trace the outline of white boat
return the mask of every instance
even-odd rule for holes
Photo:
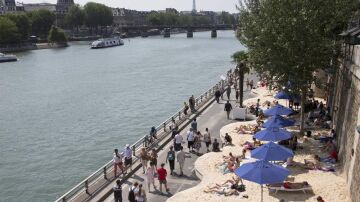
[[[122,39],[118,37],[113,37],[115,38],[105,38],[99,39],[91,43],[91,47],[92,49],[105,48],[109,47],[118,46],[124,45],[124,43]]]
[[[16,61],[18,60],[16,56],[14,55],[6,55],[2,53],[0,53],[0,62],[7,62]]]

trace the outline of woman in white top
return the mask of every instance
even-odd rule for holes
[[[210,134],[208,130],[208,128],[206,128],[206,130],[204,134],[203,134],[205,145],[206,143],[207,152],[211,151],[209,149],[209,147],[211,143],[211,138]]]
[[[154,166],[152,162],[150,162],[150,166],[147,168],[146,173],[146,175],[145,173],[147,180],[149,193],[150,191],[150,184],[153,184],[153,187],[155,191],[156,187],[154,183],[155,182],[154,177],[156,171],[155,170]]]
[[[142,184],[140,184],[137,191],[135,198],[137,202],[142,202],[146,201],[146,195],[145,191],[142,187]]]
[[[117,168],[119,168],[122,172],[124,175],[124,169],[122,159],[122,155],[118,153],[118,149],[114,149],[113,157],[114,169],[114,175],[116,178],[117,174]]]

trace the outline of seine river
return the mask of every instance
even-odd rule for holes
[[[188,40],[185,34],[172,35],[169,39],[157,37],[126,39],[124,46],[91,51],[87,42],[73,42],[69,48],[40,50],[17,53],[20,61],[13,63],[0,63],[0,201],[30,201],[37,202],[54,200],[111,159],[113,148],[122,148],[127,143],[132,143],[147,133],[151,126],[159,124],[177,111],[192,93],[196,96],[205,91],[220,79],[220,75],[233,66],[230,56],[234,52],[245,48],[236,39],[233,31],[219,31],[216,39],[210,39],[210,32],[194,33],[194,38]]]

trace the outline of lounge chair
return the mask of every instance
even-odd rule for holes
[[[289,189],[282,186],[270,186],[268,187],[269,191],[274,191],[276,195],[278,191],[292,192],[303,191],[305,195],[306,193],[306,191],[312,191],[312,187],[308,185],[309,186],[305,186],[301,188],[295,189]]]

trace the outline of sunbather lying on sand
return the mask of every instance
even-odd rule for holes
[[[268,187],[283,187],[287,189],[300,189],[305,187],[309,187],[310,185],[309,186],[308,182],[304,181],[305,182],[300,182],[296,183],[292,182],[288,182],[273,184],[269,184]]]
[[[228,180],[222,184],[216,184],[215,186],[211,187],[208,186],[204,191],[206,193],[211,193],[224,194],[225,196],[229,196],[235,194],[235,195],[238,194],[238,191],[241,192],[245,191],[245,186],[244,186],[242,181],[241,178],[235,178],[233,177],[232,179]],[[241,183],[241,184],[238,183],[242,182]]]

